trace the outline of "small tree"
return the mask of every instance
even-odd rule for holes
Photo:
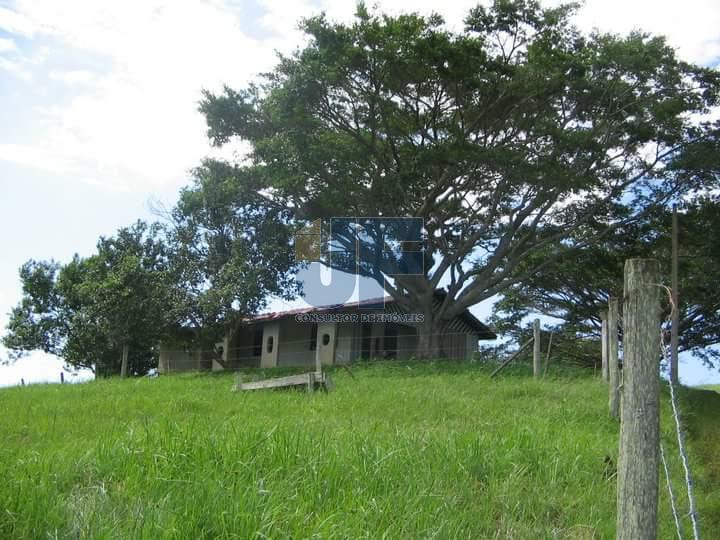
[[[292,277],[295,267],[292,254],[290,210],[260,194],[258,181],[250,169],[208,160],[195,170],[193,185],[181,191],[180,200],[170,214],[169,240],[171,269],[174,288],[174,303],[178,321],[183,326],[193,329],[197,342],[207,349],[224,336],[230,337],[240,319],[252,315],[265,306],[270,296],[292,299],[297,293],[297,285]]]
[[[172,310],[170,282],[164,245],[156,238],[158,229],[139,222],[133,226],[121,229],[115,237],[99,239],[96,255],[83,259],[76,255],[71,262],[63,266],[55,262],[26,262],[21,269],[20,275],[23,286],[23,296],[18,306],[13,309],[3,342],[6,347],[18,352],[38,349],[61,357],[70,365],[92,369],[99,376],[120,373],[124,348],[131,372],[143,373],[157,365],[156,345],[170,331]]]

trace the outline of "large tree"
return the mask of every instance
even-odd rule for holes
[[[321,15],[301,23],[310,40],[304,48],[285,58],[258,84],[217,94],[207,93],[201,107],[207,118],[211,142],[220,146],[236,136],[252,144],[249,162],[237,169],[255,178],[258,196],[292,210],[296,220],[350,216],[404,216],[423,218],[425,265],[419,276],[398,276],[386,283],[387,274],[342,258],[325,258],[334,268],[360,272],[379,281],[404,308],[424,314],[418,354],[425,357],[441,354],[440,332],[446,323],[465,309],[533,275],[551,261],[534,256],[571,235],[578,236],[592,219],[609,229],[637,219],[649,209],[715,179],[706,173],[703,146],[717,146],[718,127],[699,120],[718,100],[718,72],[681,61],[664,39],[637,32],[622,36],[594,33],[585,36],[570,24],[573,6],[545,9],[533,0],[503,1],[470,10],[463,33],[448,32],[439,16],[402,15],[395,17],[372,14],[360,3],[354,24],[334,24]],[[434,306],[434,292],[441,285],[447,292],[440,306]],[[532,260],[525,272],[517,272],[519,265]],[[588,245],[595,240],[589,236],[578,240]]]
[[[119,373],[124,357],[130,372],[143,373],[157,365],[157,345],[172,329],[174,307],[166,247],[157,237],[158,229],[139,222],[131,227],[120,229],[114,237],[99,239],[96,254],[86,258],[76,256],[65,266],[53,261],[27,261],[19,271],[24,293],[20,302],[12,311],[3,342],[6,347],[17,352],[40,350],[60,356],[71,366],[89,368],[101,376]]]

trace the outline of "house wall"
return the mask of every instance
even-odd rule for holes
[[[322,365],[330,365],[334,363],[335,358],[337,327],[337,323],[318,323],[317,346],[317,357]],[[324,343],[324,336],[328,335],[328,342]]]
[[[322,323],[314,326],[310,323],[299,323],[292,317],[240,325],[230,340],[226,340],[222,343],[226,368],[234,369],[249,367],[303,366],[314,369],[316,357],[324,364],[345,363],[361,360],[363,343],[363,322]],[[370,323],[369,359],[390,357],[409,358],[415,355],[418,340],[416,324]],[[171,345],[161,346],[158,369],[161,373],[211,368],[222,369],[221,365],[212,361],[212,350],[202,354],[196,351],[172,350]],[[452,358],[469,359],[478,348],[478,339],[465,322],[457,320],[443,341],[446,355]],[[390,306],[384,310],[350,309],[346,312],[367,313],[391,313],[394,307]],[[386,326],[392,326],[397,332],[397,341],[386,337]],[[261,352],[257,354],[255,334],[256,328],[262,335]],[[312,328],[316,329],[316,349],[311,349]],[[330,339],[327,345],[322,345],[322,336],[327,333]],[[269,338],[273,338],[273,350],[268,353],[267,348]]]
[[[278,358],[278,366],[306,366],[310,367],[314,366],[316,351],[310,349],[312,333],[315,328],[311,323],[304,323],[295,321],[292,317],[280,321],[280,330],[281,340],[279,345]]]
[[[478,339],[477,335],[471,334],[466,334],[466,352],[465,359],[469,360],[473,358],[474,353],[479,350]]]
[[[278,353],[280,346],[280,326],[279,321],[265,322],[263,328],[262,352],[261,355],[260,367],[264,368],[271,367],[276,367],[278,364]]]
[[[464,359],[466,356],[466,347],[467,345],[466,334],[455,333],[451,333],[443,337],[442,344],[443,350],[447,358],[456,359]]]
[[[201,360],[197,351],[173,350],[161,346],[159,355],[158,368],[158,373],[169,373],[173,372],[197,370],[201,368]]]
[[[359,327],[358,323],[342,322],[337,324],[337,329],[335,353],[335,363],[347,363],[351,362],[357,358],[359,348],[357,344],[356,331]]]

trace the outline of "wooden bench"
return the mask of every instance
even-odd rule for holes
[[[249,382],[239,382],[233,389],[237,391],[242,391],[270,389],[300,387],[304,387],[308,392],[312,392],[316,389],[332,390],[334,386],[328,375],[321,372],[310,372],[301,374]]]

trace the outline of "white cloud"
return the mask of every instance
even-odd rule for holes
[[[34,35],[36,29],[34,24],[26,17],[16,11],[0,6],[0,28],[7,32],[24,36],[31,37]]]
[[[4,310],[7,305],[7,311],[10,311],[10,306],[14,306],[18,301],[20,296],[19,291],[14,288],[4,287],[6,288],[0,288],[0,306],[3,306],[3,311],[0,311],[0,334],[3,334],[8,321],[8,313]]]
[[[224,82],[236,87],[243,86],[258,73],[271,69],[276,60],[274,51],[290,52],[306,39],[297,29],[298,20],[324,9],[330,18],[350,21],[355,10],[355,0],[342,2],[323,0],[311,5],[310,1],[260,0],[265,14],[254,20],[242,4],[214,0],[209,2],[175,2],[159,0],[102,3],[86,0],[17,0],[12,9],[0,8],[0,28],[26,37],[43,36],[53,49],[33,50],[29,59],[18,61],[0,58],[0,68],[26,80],[44,70],[49,81],[63,84],[72,98],[42,110],[43,130],[29,147],[10,140],[0,148],[0,159],[16,161],[114,187],[132,189],[163,184],[184,184],[188,170],[211,151],[206,140],[204,119],[196,109],[202,87],[218,90]],[[720,55],[718,8],[712,0],[690,0],[662,5],[654,1],[589,0],[579,13],[577,21],[585,29],[596,26],[603,30],[625,32],[637,26],[668,35],[671,43],[689,60],[708,61]],[[476,1],[468,0],[439,4],[432,0],[384,0],[379,8],[393,14],[405,11],[441,12],[452,29],[461,30],[463,18]],[[106,60],[106,69],[89,70],[68,60],[66,65],[45,68],[48,57],[76,59],[85,55]],[[243,34],[242,26],[267,31],[262,40]]]
[[[49,78],[71,86],[74,96],[65,104],[46,108],[43,112],[47,130],[32,147],[7,145],[0,152],[0,159],[10,159],[46,169],[58,167],[58,172],[72,173],[77,177],[111,186],[133,189],[142,186],[184,183],[189,169],[211,151],[206,140],[204,119],[197,109],[202,87],[218,90],[224,82],[234,86],[244,85],[258,73],[271,68],[274,62],[274,45],[281,42],[270,39],[262,43],[243,34],[238,23],[239,12],[229,12],[219,3],[134,2],[100,5],[94,2],[33,2],[17,2],[16,8],[35,28],[56,41],[59,49],[67,47],[106,58],[109,68],[103,73],[94,75],[87,70],[57,69],[47,74]]]
[[[618,33],[626,33],[635,29],[640,29],[654,34],[667,36],[669,43],[678,50],[679,55],[684,59],[703,64],[720,60],[720,4],[715,0],[684,0],[683,2],[650,0],[588,0],[577,16],[578,25],[587,31],[595,27],[603,31]]]
[[[60,81],[70,86],[89,84],[96,80],[98,76],[97,74],[87,70],[74,70],[62,71],[54,70],[49,73],[49,78],[52,80]]]
[[[18,61],[10,60],[1,56],[0,57],[0,69],[13,75],[25,81],[29,81],[32,77],[31,73],[26,69],[22,61]]]
[[[29,145],[6,143],[0,143],[0,161],[6,161],[28,166],[36,167],[43,170],[60,174],[70,173],[73,169],[73,163],[64,156],[55,154],[52,149]]]
[[[13,39],[5,38],[0,38],[0,53],[7,52],[12,52],[17,51],[17,47]]]

